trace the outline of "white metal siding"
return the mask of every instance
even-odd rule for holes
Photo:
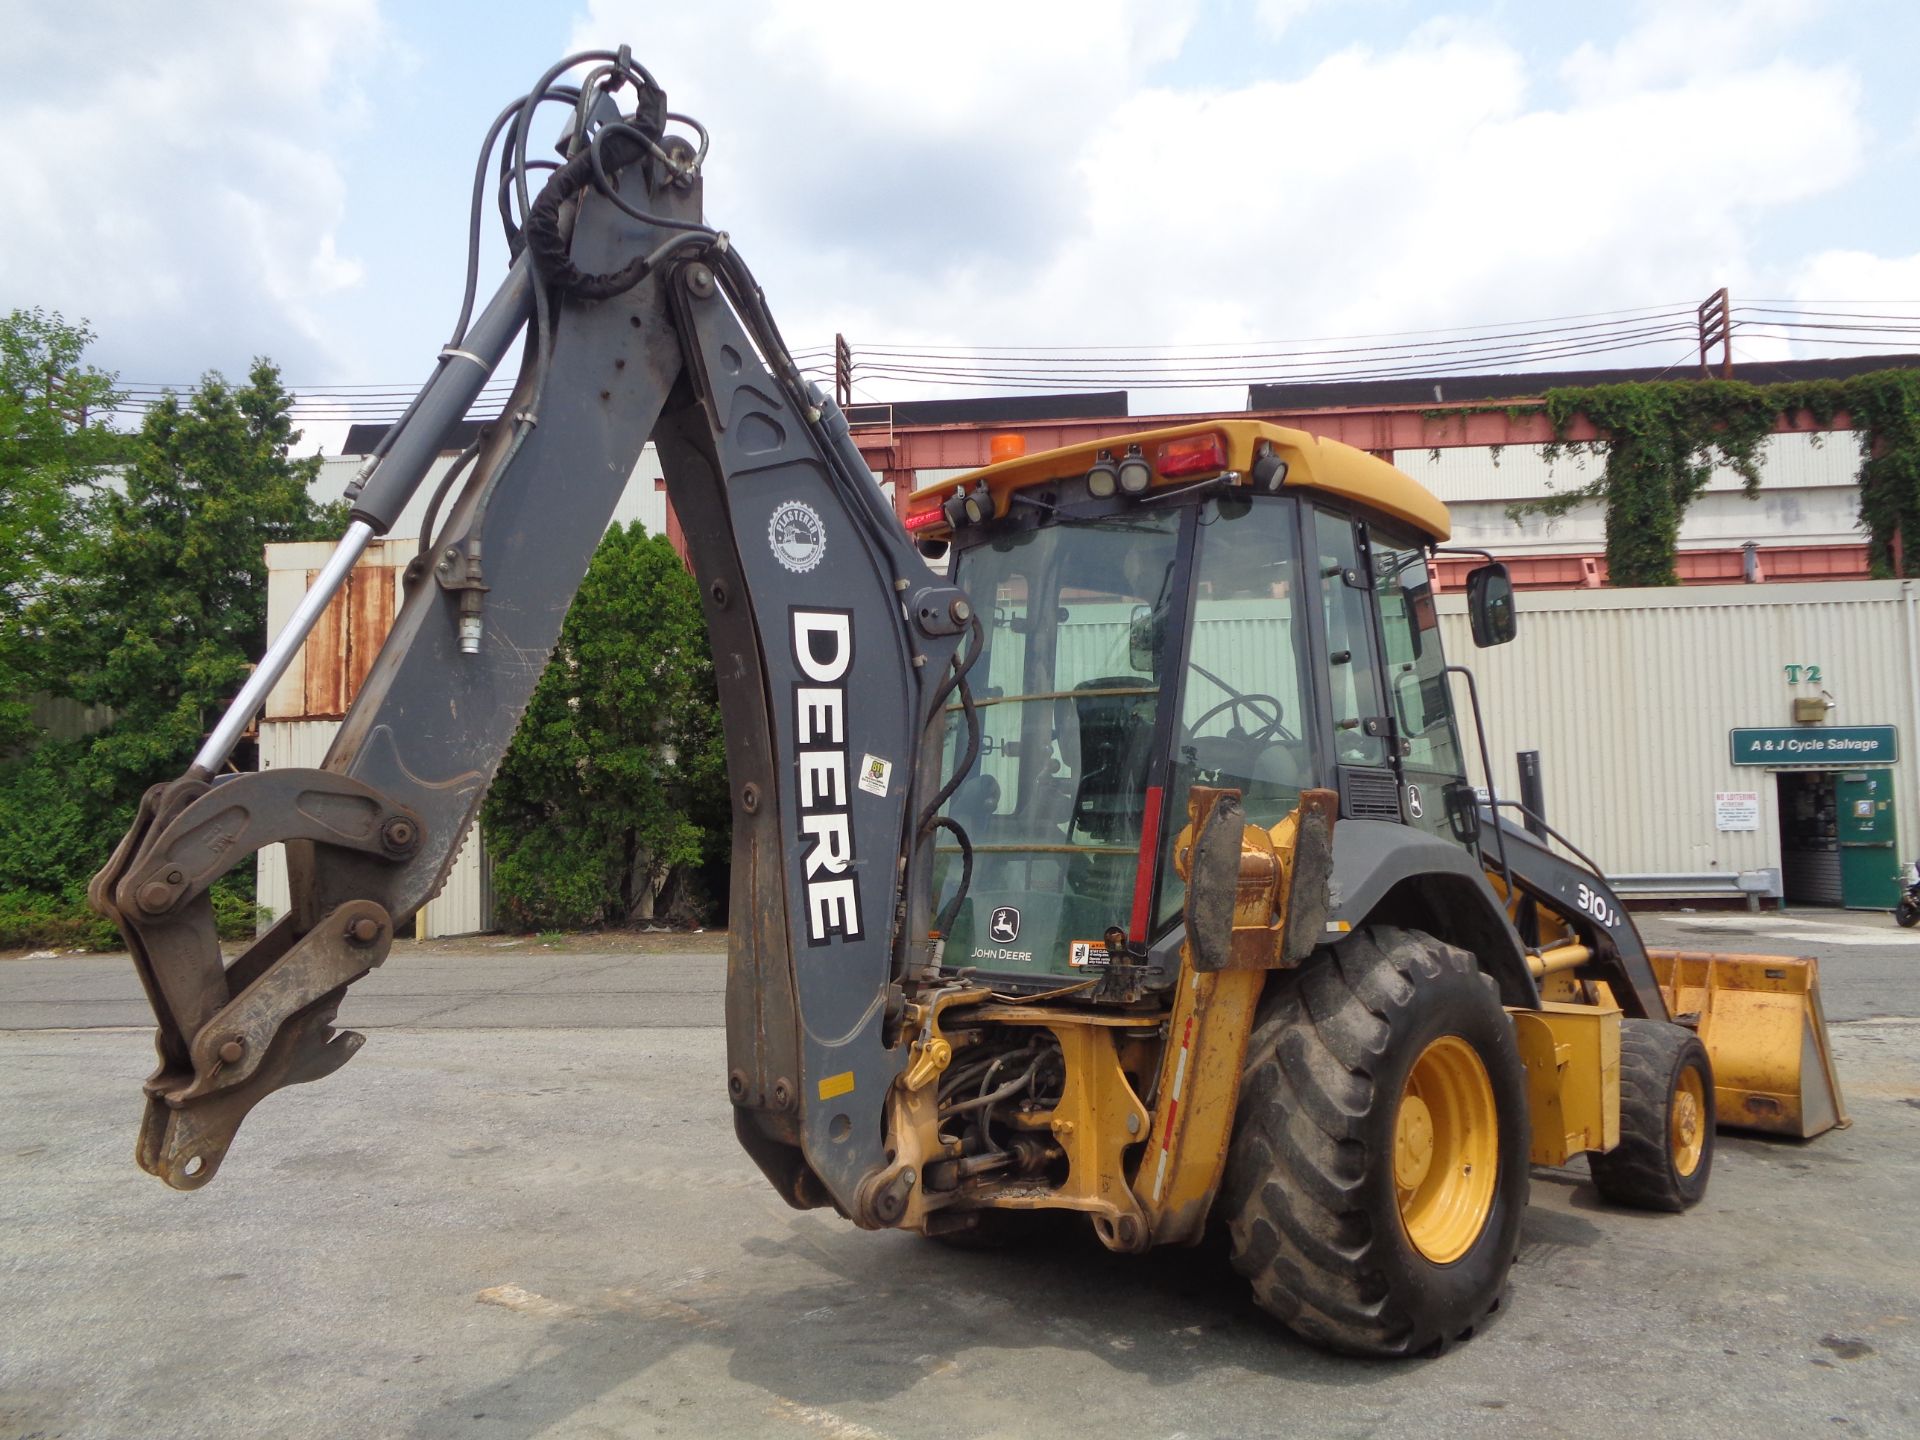
[[[1771,770],[1730,764],[1728,731],[1737,726],[1789,726],[1792,698],[1827,691],[1838,701],[1834,725],[1897,725],[1902,749],[1894,773],[1901,855],[1920,850],[1920,817],[1911,747],[1920,741],[1920,705],[1911,659],[1920,581],[1522,593],[1518,639],[1505,647],[1473,649],[1460,595],[1438,600],[1448,655],[1477,673],[1497,785],[1505,798],[1517,797],[1516,750],[1540,749],[1548,819],[1608,870],[1633,873],[1757,869],[1781,865],[1777,788]],[[1753,833],[1716,831],[1714,793],[1748,790],[1760,793],[1761,828]],[[1455,685],[1472,774],[1480,781],[1464,687]],[[1785,665],[1820,664],[1822,685],[1787,684]]]
[[[1545,445],[1518,444],[1499,447],[1454,447],[1438,450],[1410,449],[1394,452],[1393,463],[1445,502],[1532,499],[1577,489],[1601,476],[1605,457],[1592,455],[1580,447],[1568,447],[1551,465],[1545,458]],[[1837,432],[1830,435],[1782,434],[1769,437],[1760,446],[1761,489],[1850,488],[1858,484],[1859,445],[1851,433]],[[1739,492],[1745,483],[1727,466],[1715,468],[1707,486],[1708,492]]]
[[[1595,551],[1605,546],[1604,511],[1599,504],[1587,504],[1556,518],[1529,512],[1516,522],[1504,513],[1513,504],[1579,489],[1601,476],[1604,459],[1573,448],[1549,466],[1539,445],[1514,445],[1501,448],[1461,447],[1433,452],[1415,449],[1396,452],[1393,463],[1448,504],[1454,522],[1453,543],[1545,553]],[[1741,479],[1727,467],[1716,467],[1706,489],[1689,508],[1680,531],[1680,545],[1721,547],[1753,541],[1765,544],[1858,544],[1864,539],[1858,523],[1858,443],[1850,433],[1826,435],[1793,434],[1770,436],[1761,447],[1761,487],[1753,500],[1744,496]]]
[[[1753,500],[1736,491],[1701,494],[1688,509],[1679,536],[1680,549],[1737,547],[1753,540],[1763,548],[1773,545],[1859,545],[1866,539],[1858,521],[1858,489],[1820,488],[1764,490]],[[1593,554],[1606,547],[1604,509],[1598,504],[1584,505],[1560,517],[1528,512],[1517,521],[1507,515],[1508,501],[1451,501],[1452,544],[1535,554]]]

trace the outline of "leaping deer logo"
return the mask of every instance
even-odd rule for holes
[[[993,911],[990,918],[990,937],[997,942],[1011,942],[1018,938],[1020,923],[1020,911],[1014,906],[1000,906]]]

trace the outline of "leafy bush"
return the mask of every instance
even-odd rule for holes
[[[0,891],[0,950],[39,948],[79,949],[109,951],[123,948],[118,928],[89,909],[83,888],[52,896],[21,889]],[[222,940],[242,941],[253,939],[266,912],[253,899],[250,876],[243,882],[231,877],[216,884],[211,891],[217,931]]]
[[[147,786],[176,777],[265,647],[265,543],[330,536],[341,518],[314,505],[307,490],[319,459],[292,459],[291,398],[271,364],[259,359],[238,387],[211,373],[184,399],[168,394],[150,408],[136,435],[97,423],[113,401],[112,379],[81,364],[91,332],[39,311],[17,311],[0,318],[0,945],[116,945],[115,932],[85,909],[86,882],[111,854]],[[82,739],[55,740],[34,727],[31,697],[40,692],[103,707],[113,724]],[[212,898],[223,937],[250,935],[258,917],[249,867],[216,885]],[[117,466],[111,485],[100,481],[105,465]]]
[[[727,852],[728,824],[724,751],[713,671],[697,587],[670,544],[637,524],[613,527],[600,546],[562,627],[561,638],[489,794],[482,816],[494,862],[494,889],[510,924],[527,929],[570,928],[667,916],[681,920],[704,918],[696,867]]]
[[[87,908],[83,895],[47,895],[24,890],[0,891],[0,950],[38,948],[76,948],[99,950],[117,949],[121,941],[117,929]]]

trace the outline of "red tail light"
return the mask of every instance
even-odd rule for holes
[[[1156,468],[1162,479],[1225,470],[1227,463],[1224,439],[1216,433],[1184,437],[1161,444],[1157,449]]]
[[[904,521],[904,527],[910,534],[940,523],[944,518],[941,508],[936,507],[907,515]]]

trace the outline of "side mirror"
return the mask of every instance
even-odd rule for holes
[[[1505,564],[1494,562],[1474,568],[1467,576],[1468,607],[1474,644],[1480,648],[1507,643],[1514,639],[1517,631],[1517,618],[1511,579]]]

